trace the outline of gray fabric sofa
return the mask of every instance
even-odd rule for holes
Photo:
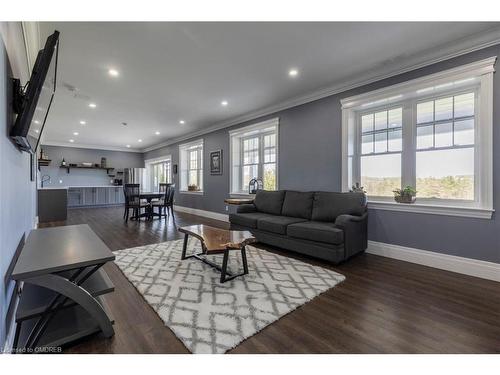
[[[232,230],[250,230],[260,242],[336,263],[343,261],[356,254],[365,250],[367,246],[367,210],[365,196],[361,193],[315,192],[281,191],[266,191],[262,190],[257,192],[253,204],[238,205],[237,213],[229,215]]]

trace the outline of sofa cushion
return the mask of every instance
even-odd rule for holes
[[[257,229],[269,232],[280,234],[286,234],[287,230],[287,226],[294,223],[303,222],[307,220],[300,218],[296,218],[284,216],[268,216],[270,217],[261,218],[257,220]]]
[[[233,213],[229,215],[230,223],[246,227],[253,228],[257,228],[257,223],[258,219],[274,216],[269,214],[258,212],[252,213]]]
[[[344,235],[343,230],[338,228],[332,223],[309,221],[308,222],[296,223],[292,224],[287,227],[287,235],[291,237],[314,241],[333,244],[342,244],[344,240]]]
[[[254,204],[258,211],[270,214],[277,215],[281,214],[282,207],[285,194],[285,191],[274,191],[258,190],[254,200]]]
[[[308,192],[286,191],[282,209],[281,215],[285,216],[302,218],[309,219],[311,218],[313,204],[314,192]]]
[[[334,222],[337,216],[344,214],[361,216],[366,210],[366,205],[364,193],[360,193],[322,192],[315,192],[314,197],[312,215],[311,219],[315,221]]]

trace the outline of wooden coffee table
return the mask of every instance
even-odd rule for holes
[[[179,231],[185,234],[181,259],[194,258],[200,260],[221,272],[220,282],[223,283],[242,275],[248,274],[248,268],[246,254],[246,245],[257,241],[250,231],[234,231],[212,227],[202,224],[189,226],[180,227]],[[230,250],[238,250],[241,252],[243,267],[243,273],[237,274],[231,274],[227,272],[227,267]],[[187,245],[189,236],[192,236],[200,240],[203,252],[186,256]],[[222,267],[206,259],[203,255],[211,255],[214,254],[223,254]]]

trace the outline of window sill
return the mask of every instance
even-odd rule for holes
[[[449,206],[430,204],[415,203],[411,204],[399,203],[387,201],[368,201],[368,209],[384,210],[427,214],[464,217],[486,219],[491,219],[494,209],[471,207]]]
[[[180,191],[180,194],[198,195],[202,195],[205,193],[202,191]]]

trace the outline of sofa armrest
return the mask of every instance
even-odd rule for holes
[[[254,204],[253,203],[251,204],[243,204],[238,206],[237,209],[237,213],[248,213],[257,212],[257,210]]]
[[[361,216],[347,215],[339,215],[336,219],[335,226],[344,230],[344,241],[345,257],[346,259],[359,252],[366,250],[367,246],[367,220],[369,214],[365,213]]]

